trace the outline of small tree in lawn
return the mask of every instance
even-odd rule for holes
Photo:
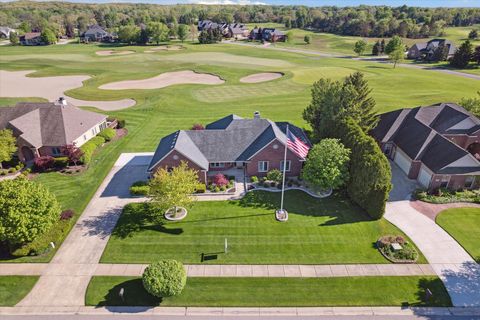
[[[188,36],[189,28],[188,26],[183,24],[179,24],[177,28],[178,28],[177,33],[178,37],[181,41],[182,43],[186,40]]]
[[[403,61],[405,56],[404,50],[403,47],[398,47],[393,51],[388,54],[389,56],[390,62],[391,60],[394,64],[393,68],[395,69],[397,64]]]
[[[304,40],[304,41],[306,44],[310,44],[311,42],[311,36],[309,35],[305,35]]]
[[[13,155],[17,150],[16,141],[15,137],[13,135],[12,131],[8,129],[3,129],[5,130],[0,130],[0,168],[2,168],[2,162],[11,160]]]
[[[356,42],[354,46],[354,52],[359,56],[361,56],[365,51],[367,47],[367,42],[363,40],[360,40]]]
[[[350,158],[350,149],[346,148],[338,139],[323,139],[310,150],[302,173],[303,177],[306,181],[323,190],[337,189],[344,185],[348,178],[348,166]]]
[[[5,180],[0,182],[0,242],[6,243],[12,251],[19,246],[32,241],[37,237],[49,230],[58,219],[61,211],[60,206],[54,195],[50,193],[48,189],[37,183],[30,181],[25,178],[19,178],[12,180]]]
[[[74,145],[76,144],[69,144],[62,147],[62,151],[64,155],[68,157],[69,162],[74,163],[75,166],[77,166],[77,164],[80,160],[83,155],[83,151],[79,148]]]
[[[154,175],[150,182],[150,194],[155,210],[153,213],[154,218],[173,208],[175,215],[177,212],[177,207],[188,207],[193,203],[194,199],[191,195],[195,193],[198,182],[197,171],[189,168],[186,162],[182,161],[180,165],[174,168],[170,171],[165,168],[158,170]]]
[[[468,37],[469,39],[474,40],[478,38],[478,36],[479,38],[478,31],[474,29],[470,31]]]

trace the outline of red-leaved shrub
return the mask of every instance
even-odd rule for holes
[[[34,164],[36,169],[40,171],[44,171],[50,169],[54,166],[55,161],[53,157],[51,156],[42,156],[34,159]]]
[[[205,129],[203,125],[201,124],[200,124],[197,123],[193,125],[191,130],[203,130]]]
[[[67,220],[71,219],[74,215],[75,214],[73,210],[69,209],[62,211],[60,216],[60,220]]]
[[[213,178],[213,182],[216,186],[220,186],[219,187],[228,185],[229,182],[227,178],[223,174],[219,173],[220,174],[216,174]]]

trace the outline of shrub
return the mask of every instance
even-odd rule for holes
[[[99,136],[105,139],[105,141],[111,141],[116,135],[116,131],[114,129],[110,128],[107,128],[103,130],[96,136]]]
[[[275,187],[277,184],[277,182],[271,182],[270,185],[271,187]]]
[[[84,153],[81,157],[81,162],[85,164],[91,163],[90,162],[93,155],[93,154],[98,147],[105,143],[105,139],[104,138],[99,136],[95,136],[79,148]]]
[[[144,196],[148,195],[150,191],[150,187],[147,181],[135,181],[129,189],[131,195],[138,196]]]
[[[143,286],[147,292],[156,297],[168,297],[177,295],[181,293],[186,283],[187,277],[185,270],[182,263],[175,260],[163,260],[151,264],[146,268],[142,276]]]
[[[279,183],[282,182],[283,176],[281,171],[277,169],[272,169],[274,170],[270,170],[267,174],[267,179],[271,181],[274,181]]]
[[[220,189],[220,191],[225,192],[226,190],[226,186],[221,186]]]
[[[201,124],[196,123],[196,124],[193,125],[191,129],[192,130],[203,130],[206,128]]]
[[[217,186],[215,186],[214,191],[215,192],[217,193],[220,192],[220,188]]]
[[[10,173],[14,173],[18,170],[16,168],[12,167],[13,168],[9,168],[8,171]]]
[[[202,183],[201,183],[197,185],[196,189],[196,193],[205,193],[206,191],[206,185]]]
[[[257,176],[252,176],[251,179],[252,183],[257,183],[259,180]]]
[[[75,212],[73,210],[69,209],[62,211],[60,215],[60,220],[68,220],[72,218],[75,214]]]
[[[0,175],[3,176],[7,175],[8,171],[9,170],[4,169],[0,169]]]
[[[42,156],[34,159],[34,165],[37,171],[44,171],[50,169],[54,166],[54,158],[50,156]]]
[[[220,174],[216,174],[213,178],[213,184],[215,184],[217,186],[222,187],[228,185],[229,182],[225,176],[225,175],[218,173]]]
[[[68,163],[72,163],[76,166],[77,164],[81,159],[83,155],[83,151],[74,144],[67,144],[62,147],[62,151],[68,160]]]
[[[56,157],[58,158],[54,158],[54,167],[60,169],[67,167],[69,162],[69,158],[67,157]]]
[[[263,182],[263,187],[268,188],[270,187],[270,184],[266,181]]]
[[[120,129],[125,127],[126,123],[126,121],[124,119],[118,118],[116,119],[118,124],[117,123],[117,128],[119,128]]]

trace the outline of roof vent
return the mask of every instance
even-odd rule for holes
[[[255,111],[254,114],[254,119],[260,119],[261,118],[260,113],[259,111]]]
[[[64,97],[60,97],[58,100],[58,103],[63,106],[67,106],[67,101]]]

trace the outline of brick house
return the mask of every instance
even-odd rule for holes
[[[105,115],[80,109],[68,103],[61,97],[58,101],[50,103],[18,103],[13,107],[6,107],[0,108],[0,130],[5,129],[11,129],[17,140],[18,152],[19,159],[24,162],[29,162],[38,157],[47,155],[57,157],[62,155],[62,147],[68,144],[75,144],[78,148],[95,136],[101,131],[108,127],[107,116]]]
[[[288,39],[286,33],[278,29],[274,28],[255,28],[250,32],[249,39],[255,41],[255,40],[259,41],[276,42],[284,42]]]
[[[433,61],[435,56],[435,51],[441,46],[446,47],[446,60],[450,59],[454,54],[456,50],[455,45],[451,41],[444,39],[433,39],[427,42],[416,43],[411,47],[410,47],[407,54],[407,58],[410,59],[420,60]]]
[[[284,154],[287,138],[285,133],[288,124],[290,132],[309,146],[311,145],[303,130],[286,122],[275,122],[262,118],[256,112],[253,119],[244,119],[232,114],[207,125],[205,130],[180,130],[162,138],[156,150],[149,167],[149,172],[153,173],[161,168],[171,168],[177,166],[183,161],[187,162],[190,167],[198,172],[198,180],[204,183],[208,183],[208,177],[218,173],[232,174],[233,171],[236,176],[264,176],[272,169],[283,169]],[[294,177],[299,176],[305,160],[289,149],[287,149],[286,176]]]
[[[431,106],[397,110],[380,115],[380,121],[376,128],[370,133],[376,138],[385,154],[391,159],[407,174],[410,179],[416,179],[422,186],[430,191],[440,188],[459,189],[478,189],[480,185],[480,120],[461,107],[453,103],[442,103]]]

